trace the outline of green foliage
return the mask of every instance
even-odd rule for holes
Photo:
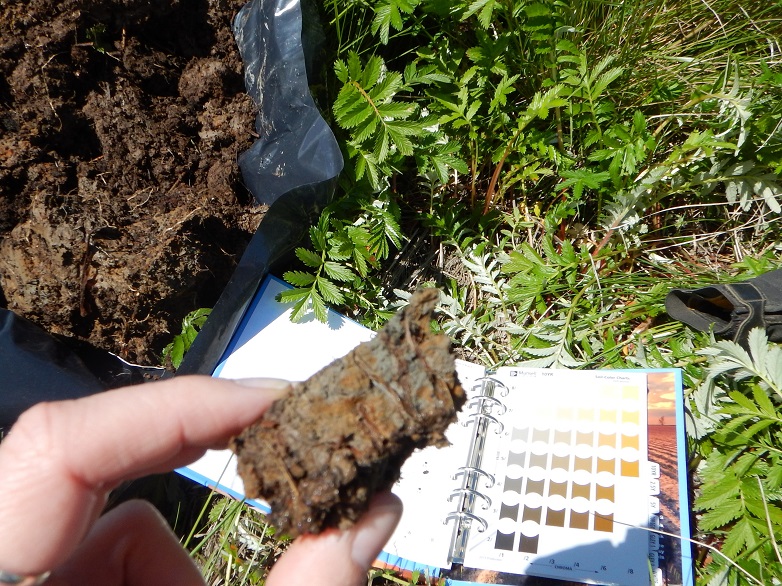
[[[86,34],[88,40],[92,45],[95,50],[106,55],[111,49],[111,47],[107,32],[107,28],[103,23],[98,23],[87,29]]]
[[[395,174],[435,172],[439,181],[466,188],[473,206],[482,197],[485,211],[512,195],[531,205],[561,197],[573,204],[578,221],[592,225],[596,219],[607,237],[641,240],[659,230],[658,225],[675,226],[674,242],[708,226],[718,233],[720,210],[687,205],[695,197],[721,203],[749,215],[764,204],[769,214],[780,214],[778,173],[782,166],[782,142],[780,134],[782,78],[763,53],[770,39],[778,39],[781,26],[770,8],[759,6],[741,11],[725,0],[696,7],[668,7],[660,0],[608,5],[599,1],[523,0],[459,0],[446,4],[438,0],[379,0],[369,5],[356,1],[338,5],[369,25],[363,28],[346,60],[337,60],[336,72],[340,85],[334,108],[336,122],[350,134],[345,146],[354,166],[348,171],[356,180],[367,176],[376,190]],[[556,86],[556,97],[546,109],[536,110],[534,102]],[[721,24],[722,38],[707,41],[703,34],[715,19]],[[671,214],[656,212],[652,225],[644,217],[661,205],[688,211]],[[687,44],[666,35],[681,26],[691,33]],[[662,94],[670,98],[665,105],[658,102]]]
[[[677,283],[661,267],[651,264],[637,267],[632,273],[622,269],[624,258],[620,250],[605,250],[597,257],[592,256],[587,246],[558,238],[559,218],[568,216],[566,211],[555,209],[550,217],[538,222],[516,210],[504,216],[505,222],[496,238],[478,238],[462,226],[456,233],[461,240],[450,243],[469,276],[467,286],[451,280],[442,305],[442,328],[476,359],[490,365],[506,362],[533,366],[574,367],[593,365],[625,366],[646,343],[645,338],[656,335],[667,337],[664,327],[651,328],[650,319],[664,312],[663,301],[669,285]],[[550,226],[546,231],[531,230],[540,226]],[[659,366],[672,364],[661,357]],[[692,351],[682,349],[680,356]]]
[[[419,70],[413,63],[406,68],[404,74],[388,71],[382,58],[373,55],[363,66],[357,53],[350,53],[347,61],[337,60],[334,71],[342,85],[333,107],[337,123],[352,134],[347,146],[350,157],[355,159],[354,178],[358,182],[366,175],[374,189],[381,188],[381,177],[390,175],[404,157],[415,157],[421,174],[432,168],[445,182],[449,167],[467,172],[466,165],[455,154],[455,145],[440,141],[441,136],[431,127],[436,121],[431,117],[417,115],[420,109],[414,102],[398,99],[408,93],[414,85],[431,83],[438,78],[431,69]]]
[[[390,31],[392,27],[397,31],[402,31],[404,24],[403,19],[405,15],[411,14],[419,4],[421,0],[378,0],[374,7],[375,16],[372,22],[371,31],[373,35],[378,35],[383,44],[388,44],[389,40]]]
[[[699,353],[710,357],[707,382],[722,388],[722,392],[715,396],[720,424],[710,430],[710,439],[713,450],[708,455],[700,473],[702,485],[695,505],[701,513],[698,522],[699,529],[719,536],[722,542],[721,551],[762,584],[774,583],[782,578],[782,561],[779,557],[778,537],[782,532],[782,415],[779,408],[782,397],[782,348],[769,343],[763,330],[758,328],[749,333],[748,350],[731,341],[720,341]],[[726,575],[729,584],[748,584],[746,576],[726,566],[725,560],[718,558],[706,568],[707,576]]]
[[[211,312],[210,308],[201,308],[188,313],[183,319],[182,324],[181,333],[175,336],[172,341],[163,349],[162,356],[164,364],[170,362],[174,369],[179,368],[186,352],[190,349],[198,333],[203,326]]]
[[[262,586],[271,567],[290,543],[290,539],[277,534],[275,528],[267,523],[263,515],[243,502],[216,496],[206,503],[202,515],[206,512],[206,525],[198,544],[191,548],[191,555],[199,564],[205,579],[210,584],[215,583]],[[191,534],[184,543],[187,548],[195,536]]]
[[[399,248],[403,237],[398,222],[399,210],[386,197],[363,202],[358,211],[358,216],[353,222],[341,219],[350,215],[346,210],[333,206],[322,213],[317,225],[310,228],[311,248],[298,247],[294,253],[307,270],[293,270],[285,272],[282,278],[295,287],[280,294],[278,300],[285,303],[294,303],[291,321],[298,322],[311,312],[320,321],[327,322],[327,304],[338,307],[351,314],[361,309],[363,322],[376,326],[385,321],[391,313],[378,305],[377,300],[382,294],[379,281],[374,275],[381,266],[381,261],[389,257],[391,246]],[[369,294],[373,301],[366,298]]]

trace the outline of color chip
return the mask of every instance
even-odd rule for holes
[[[527,454],[526,452],[518,453],[514,453],[510,452],[508,456],[508,466],[514,465],[521,466],[521,467],[525,466]]]
[[[549,496],[558,495],[563,497],[567,497],[567,482],[557,483],[559,482],[550,482],[549,487]]]
[[[570,519],[569,528],[576,529],[589,530],[589,520],[590,516],[588,512],[578,513],[580,512],[572,511],[570,513]]]
[[[582,470],[588,472],[592,472],[592,457],[587,458],[583,458],[575,457],[574,460],[574,470]]]
[[[597,458],[597,473],[603,472],[614,473],[616,466],[616,461],[612,459],[608,460],[600,458]]]
[[[622,423],[630,423],[639,424],[639,412],[635,412],[623,411],[621,419]]]
[[[500,511],[499,518],[502,519],[508,518],[509,519],[516,520],[518,516],[519,512],[519,505],[510,505],[503,503]]]
[[[594,432],[577,432],[576,437],[576,445],[587,445],[592,446],[594,441]]]
[[[628,435],[622,434],[621,439],[621,444],[620,448],[630,448],[638,450],[639,448],[639,443],[640,439],[638,435]]]
[[[547,466],[548,454],[531,454],[529,460],[529,468],[535,467],[546,468]]]
[[[504,491],[509,492],[521,493],[523,477],[521,477],[514,479],[506,477],[503,485]]]
[[[639,461],[631,461],[621,460],[621,475],[625,477],[639,477]]]
[[[594,522],[594,530],[602,532],[613,532],[613,514],[607,514],[605,515],[595,515]]]
[[[535,493],[541,495],[543,495],[544,484],[544,480],[528,480],[526,487],[526,494]]]
[[[616,438],[617,440],[616,434],[612,434],[600,433],[598,437],[598,446],[605,446],[616,447]]]
[[[515,537],[515,533],[507,534],[502,533],[498,531],[496,535],[495,542],[495,549],[499,550],[512,551],[513,549]]]
[[[614,486],[603,486],[597,485],[596,490],[596,500],[605,499],[614,502],[615,497],[615,493]]]
[[[547,507],[546,520],[546,525],[554,527],[565,527],[565,510],[555,510]]]
[[[536,507],[536,508],[525,506],[522,518],[522,522],[530,521],[536,523],[540,523],[542,514],[542,507]]]
[[[590,498],[591,486],[587,485],[578,484],[574,483],[572,486],[572,491],[571,498],[575,498],[579,497],[583,498],[588,499]]]
[[[534,429],[532,436],[532,442],[544,442],[548,443],[549,439],[550,431],[549,429]]]
[[[557,411],[557,420],[561,421],[565,421],[573,419],[573,410],[570,408],[559,408]]]
[[[519,546],[518,551],[522,553],[530,553],[532,554],[537,553],[538,549],[539,536],[528,537],[522,534],[521,537]]]

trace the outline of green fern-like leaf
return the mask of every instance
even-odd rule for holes
[[[326,303],[337,305],[344,303],[344,296],[336,285],[325,277],[317,277],[316,284],[318,291]]]
[[[602,185],[611,179],[610,173],[606,171],[598,172],[584,168],[585,169],[565,170],[560,173],[565,179],[559,186],[560,189],[573,186],[573,196],[575,200],[581,200],[585,188],[595,191],[599,191]]]
[[[441,143],[433,145],[432,149],[421,156],[418,165],[420,174],[425,175],[430,169],[434,170],[440,183],[444,184],[448,183],[450,170],[452,169],[462,174],[467,174],[469,170],[466,162],[457,156],[460,146],[457,142],[452,141],[445,143]]]
[[[431,119],[417,116],[418,106],[413,102],[401,99],[400,93],[409,91],[401,73],[387,70],[382,59],[377,56],[370,57],[363,66],[356,53],[351,53],[346,61],[338,61],[335,70],[339,79],[343,84],[333,105],[333,109],[337,123],[351,133],[348,153],[355,162],[355,176],[357,180],[367,177],[376,189],[380,188],[381,177],[392,172],[392,161],[411,156],[417,152],[431,150],[420,138],[433,133]],[[415,71],[408,68],[406,72],[416,84],[424,82],[415,77]],[[440,164],[449,164],[444,159]],[[387,0],[394,3],[399,0]]]
[[[733,558],[737,556],[742,550],[754,548],[762,541],[761,535],[758,531],[757,522],[746,516],[739,519],[733,526],[728,534],[722,547],[722,552],[727,556]],[[761,530],[765,531],[766,527],[761,526]]]
[[[310,310],[312,295],[312,290],[307,290],[305,297],[301,298],[294,304],[290,318],[292,322],[296,323],[300,321]],[[281,301],[285,301],[282,298]]]
[[[363,241],[366,245],[369,253],[377,259],[386,259],[390,253],[390,244],[400,249],[403,237],[399,222],[398,211],[395,207],[393,213],[388,201],[377,200],[370,205],[364,206],[363,210],[367,215],[367,229],[362,235]]]
[[[403,15],[413,13],[420,0],[379,0],[374,7],[375,15],[371,27],[372,34],[379,34],[382,44],[388,44],[391,27],[398,31],[402,30],[404,23]]]
[[[477,13],[479,22],[484,29],[488,29],[491,25],[493,13],[498,6],[497,0],[476,0],[470,4],[470,5],[461,19],[466,20]]]
[[[308,267],[316,269],[320,267],[323,261],[321,256],[307,249],[302,247],[298,247],[295,251],[297,258]]]
[[[700,517],[698,525],[702,531],[712,531],[716,529],[720,529],[737,519],[745,512],[739,500],[734,499],[726,502],[722,505],[712,509],[708,512]]]
[[[347,282],[352,280],[355,278],[355,274],[347,267],[337,262],[331,261],[327,261],[324,265],[324,270],[329,277],[337,281]]]
[[[707,515],[714,511],[715,523],[710,524],[708,530],[722,527],[737,517],[741,514],[741,504],[738,498],[741,489],[739,479],[728,470],[724,475],[712,482],[705,482],[697,499],[696,506],[701,510],[708,511]],[[722,460],[721,454],[717,454],[707,463],[707,468],[715,469],[714,457]],[[718,521],[723,517],[730,517],[722,522]],[[701,520],[701,526],[705,529],[703,524]]]
[[[279,293],[277,297],[277,301],[283,303],[289,303],[305,301],[310,294],[310,289],[298,288],[293,288]]]
[[[283,279],[287,282],[295,287],[306,287],[315,282],[315,276],[310,273],[299,271],[288,271],[283,274]]]
[[[211,308],[200,308],[191,312],[184,317],[180,334],[176,335],[172,341],[162,351],[163,362],[169,361],[174,368],[179,368],[183,360],[185,355],[192,345],[211,312]]]
[[[354,151],[356,159],[355,166],[355,174],[357,182],[366,176],[372,185],[376,187],[380,185],[381,169],[378,161],[372,152],[367,152],[356,149]]]

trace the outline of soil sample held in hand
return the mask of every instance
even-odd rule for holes
[[[374,493],[388,490],[398,480],[401,466],[415,449],[431,445],[448,445],[444,433],[466,400],[457,376],[449,339],[445,335],[432,333],[429,323],[440,293],[435,288],[416,291],[406,306],[371,341],[364,343],[302,383],[295,383],[291,394],[275,403],[263,417],[232,440],[231,446],[238,456],[238,469],[248,497],[265,499],[271,506],[270,520],[281,531],[292,536],[304,533],[318,533],[333,526],[344,529],[354,524],[367,508]]]

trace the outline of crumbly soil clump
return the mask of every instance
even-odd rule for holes
[[[270,521],[286,534],[318,533],[330,527],[349,528],[366,509],[373,494],[389,489],[399,477],[401,466],[416,448],[446,444],[445,432],[466,400],[455,370],[448,336],[433,334],[430,327],[432,312],[440,295],[436,289],[425,289],[415,293],[407,305],[373,338],[302,383],[295,384],[291,394],[275,403],[261,419],[232,440],[231,446],[238,456],[238,469],[248,497],[265,499],[271,507]]]
[[[244,0],[8,0],[0,3],[0,304],[37,323],[50,332],[81,338],[130,360],[148,364],[158,363],[162,347],[178,332],[184,315],[195,308],[213,306],[263,214],[241,183],[236,158],[253,140],[254,106],[244,90],[241,61],[229,25]]]

